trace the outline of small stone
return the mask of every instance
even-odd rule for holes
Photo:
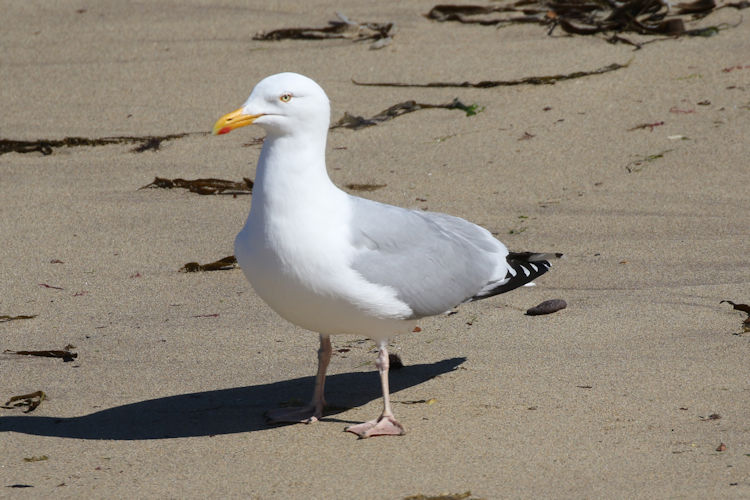
[[[530,316],[543,315],[554,313],[567,307],[567,303],[561,299],[552,299],[543,302],[527,310],[526,314]]]

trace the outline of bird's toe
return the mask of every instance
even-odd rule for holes
[[[376,436],[389,435],[402,435],[406,433],[402,425],[392,416],[382,416],[377,419],[347,427],[345,431],[356,434],[362,439]]]

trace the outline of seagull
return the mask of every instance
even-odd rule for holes
[[[405,209],[350,195],[336,186],[327,175],[325,154],[331,107],[324,91],[313,79],[288,71],[267,77],[257,84],[242,107],[221,117],[214,126],[213,135],[223,134],[250,124],[261,125],[266,134],[258,161],[249,216],[235,240],[235,256],[252,288],[272,309],[289,322],[319,334],[318,366],[312,400],[308,406],[269,410],[265,415],[271,423],[311,423],[321,419],[325,407],[324,386],[332,351],[330,335],[353,334],[373,339],[379,347],[376,362],[383,394],[383,411],[378,418],[345,428],[361,438],[384,435],[403,435],[404,428],[394,415],[390,401],[388,338],[415,330],[417,319],[449,312],[458,304],[501,294],[529,283],[550,269],[550,261],[556,254],[512,253],[487,230],[465,220],[445,214]]]

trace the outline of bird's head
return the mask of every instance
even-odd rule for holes
[[[258,83],[243,106],[237,110],[221,117],[213,127],[213,135],[225,134],[236,128],[252,124],[261,125],[269,135],[278,136],[290,135],[305,131],[327,131],[330,119],[330,107],[328,99],[322,88],[310,78],[294,73],[287,72],[269,76]]]

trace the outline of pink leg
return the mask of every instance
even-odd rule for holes
[[[312,423],[318,421],[322,416],[325,405],[324,390],[326,371],[329,364],[332,352],[330,337],[326,335],[320,335],[320,347],[318,351],[318,367],[313,398],[310,404],[305,407],[272,409],[266,412],[266,417],[270,423]]]
[[[404,435],[405,431],[402,425],[396,420],[391,407],[390,402],[388,378],[389,364],[389,358],[386,346],[386,341],[381,341],[376,365],[379,371],[383,395],[384,407],[382,414],[379,418],[360,424],[349,426],[345,430],[356,434],[361,438],[365,438],[382,435]]]

